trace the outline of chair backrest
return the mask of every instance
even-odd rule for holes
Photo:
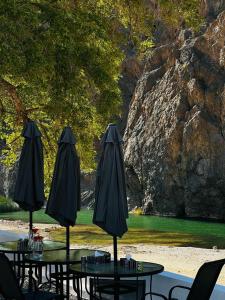
[[[198,271],[193,283],[189,294],[187,298],[187,300],[209,300],[215,285],[220,273],[222,268],[225,263],[225,259],[209,262],[203,264]]]
[[[4,253],[0,253],[0,294],[2,294],[5,299],[10,299],[23,300],[24,298],[20,289],[17,281],[16,276],[12,268],[9,260]]]

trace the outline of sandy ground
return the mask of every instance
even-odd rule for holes
[[[166,271],[174,272],[191,277],[194,277],[197,271],[202,264],[207,261],[225,258],[225,250],[209,249],[204,249],[189,247],[179,247],[159,246],[142,244],[138,244],[134,246],[127,245],[123,245],[119,246],[119,256],[123,258],[126,254],[130,254],[134,259],[139,260],[158,263],[163,265]],[[0,230],[6,230],[15,232],[20,233],[27,233],[27,224],[19,221],[10,221],[0,220]],[[45,238],[49,238],[48,233],[49,229],[60,227],[58,225],[44,224],[34,224],[41,229],[42,234]],[[225,266],[218,280],[218,283],[225,285]],[[111,252],[112,254],[112,246],[107,246],[105,247],[101,247],[100,249]],[[87,248],[87,244],[83,246],[79,245],[79,248]],[[100,247],[91,246],[90,248],[98,248]],[[75,244],[70,246],[78,248]]]

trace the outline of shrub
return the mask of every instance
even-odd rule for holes
[[[131,211],[130,212],[131,214],[140,215],[144,214],[143,213],[143,212],[142,208],[138,207],[136,207]]]
[[[19,211],[20,209],[18,205],[10,199],[3,197],[5,196],[0,196],[0,213],[4,213],[9,212]]]

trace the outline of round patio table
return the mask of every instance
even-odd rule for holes
[[[25,262],[25,258],[24,260],[26,254],[32,253],[32,251],[27,249],[17,249],[18,241],[7,241],[5,242],[0,242],[0,252],[4,253],[8,255],[10,260],[12,261],[14,270],[15,271],[17,276],[20,281],[20,286],[23,287],[26,275],[25,273],[25,269],[28,268],[29,270],[29,288],[31,289],[32,284],[31,281],[31,277],[33,273],[32,268],[35,266],[31,264],[27,265]],[[47,251],[60,250],[65,249],[66,247],[65,243],[61,242],[53,241],[49,240],[45,240],[43,241],[44,251],[49,252]],[[41,283],[42,273],[42,269],[40,266],[39,268],[35,268],[35,273],[37,276],[38,280],[38,284]]]
[[[48,266],[49,270],[50,278],[47,278],[47,280],[50,284],[55,280],[56,289],[56,293],[63,295],[63,280],[67,280],[73,279],[74,285],[75,288],[75,279],[79,281],[79,280],[85,276],[74,276],[68,269],[69,265],[74,264],[79,264],[81,261],[81,257],[94,256],[96,251],[96,250],[86,249],[70,249],[68,256],[66,250],[48,251],[44,251],[42,255],[38,256],[33,254],[29,254],[25,256],[25,260],[33,264],[44,266]],[[109,256],[110,259],[110,253],[103,251],[98,251],[99,254]],[[67,299],[69,299],[69,288],[67,288],[66,295]],[[78,293],[79,286],[74,290]],[[73,275],[72,277],[71,279],[71,275]]]
[[[18,250],[17,247],[18,241],[9,241],[5,242],[0,242],[0,252],[2,252],[12,254],[24,253],[25,254],[31,253],[32,251],[27,249],[23,250]],[[66,247],[65,243],[61,242],[47,240],[43,240],[44,251],[54,250],[58,250],[65,249]]]
[[[159,264],[146,262],[143,262],[143,266],[142,270],[133,269],[128,267],[120,266],[119,261],[117,266],[114,265],[114,261],[109,263],[99,264],[93,264],[87,263],[83,265],[82,264],[78,264],[71,266],[70,267],[71,272],[72,272],[78,275],[81,275],[97,277],[114,277],[116,273],[116,275],[121,278],[134,277],[139,277],[152,275],[160,273],[164,270],[163,266]]]
[[[99,264],[92,264],[88,263],[84,264],[78,264],[70,266],[70,271],[78,276],[89,277],[87,276],[93,277],[98,279],[93,281],[98,282],[99,278],[114,278],[114,280],[118,282],[122,278],[130,278],[132,277],[138,279],[139,277],[150,276],[154,275],[163,272],[164,268],[162,265],[154,263],[146,262],[142,262],[142,266],[143,266],[141,270],[130,268],[123,266],[121,266],[119,262],[116,266],[113,261],[109,263]],[[115,299],[119,299],[118,296],[120,294],[115,294]],[[81,300],[80,295],[78,295],[78,300]],[[150,293],[151,291],[151,281],[150,283]]]

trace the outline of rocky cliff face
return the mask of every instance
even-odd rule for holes
[[[215,218],[225,219],[225,12],[223,11],[208,27],[204,35],[194,38],[189,30],[182,31],[175,42],[156,48],[146,63],[143,73],[138,82],[131,104],[124,138],[125,142],[124,146],[130,201],[130,207],[141,205],[146,213],[180,216]]]
[[[2,164],[0,164],[0,195],[2,195],[8,198],[12,198],[14,190],[16,175],[16,168],[12,167],[13,168],[9,168],[5,166]]]
[[[201,0],[201,5],[200,12],[202,16],[206,18],[206,19],[210,21],[211,20],[216,18],[216,16],[224,10],[225,10],[225,1],[223,0]]]

